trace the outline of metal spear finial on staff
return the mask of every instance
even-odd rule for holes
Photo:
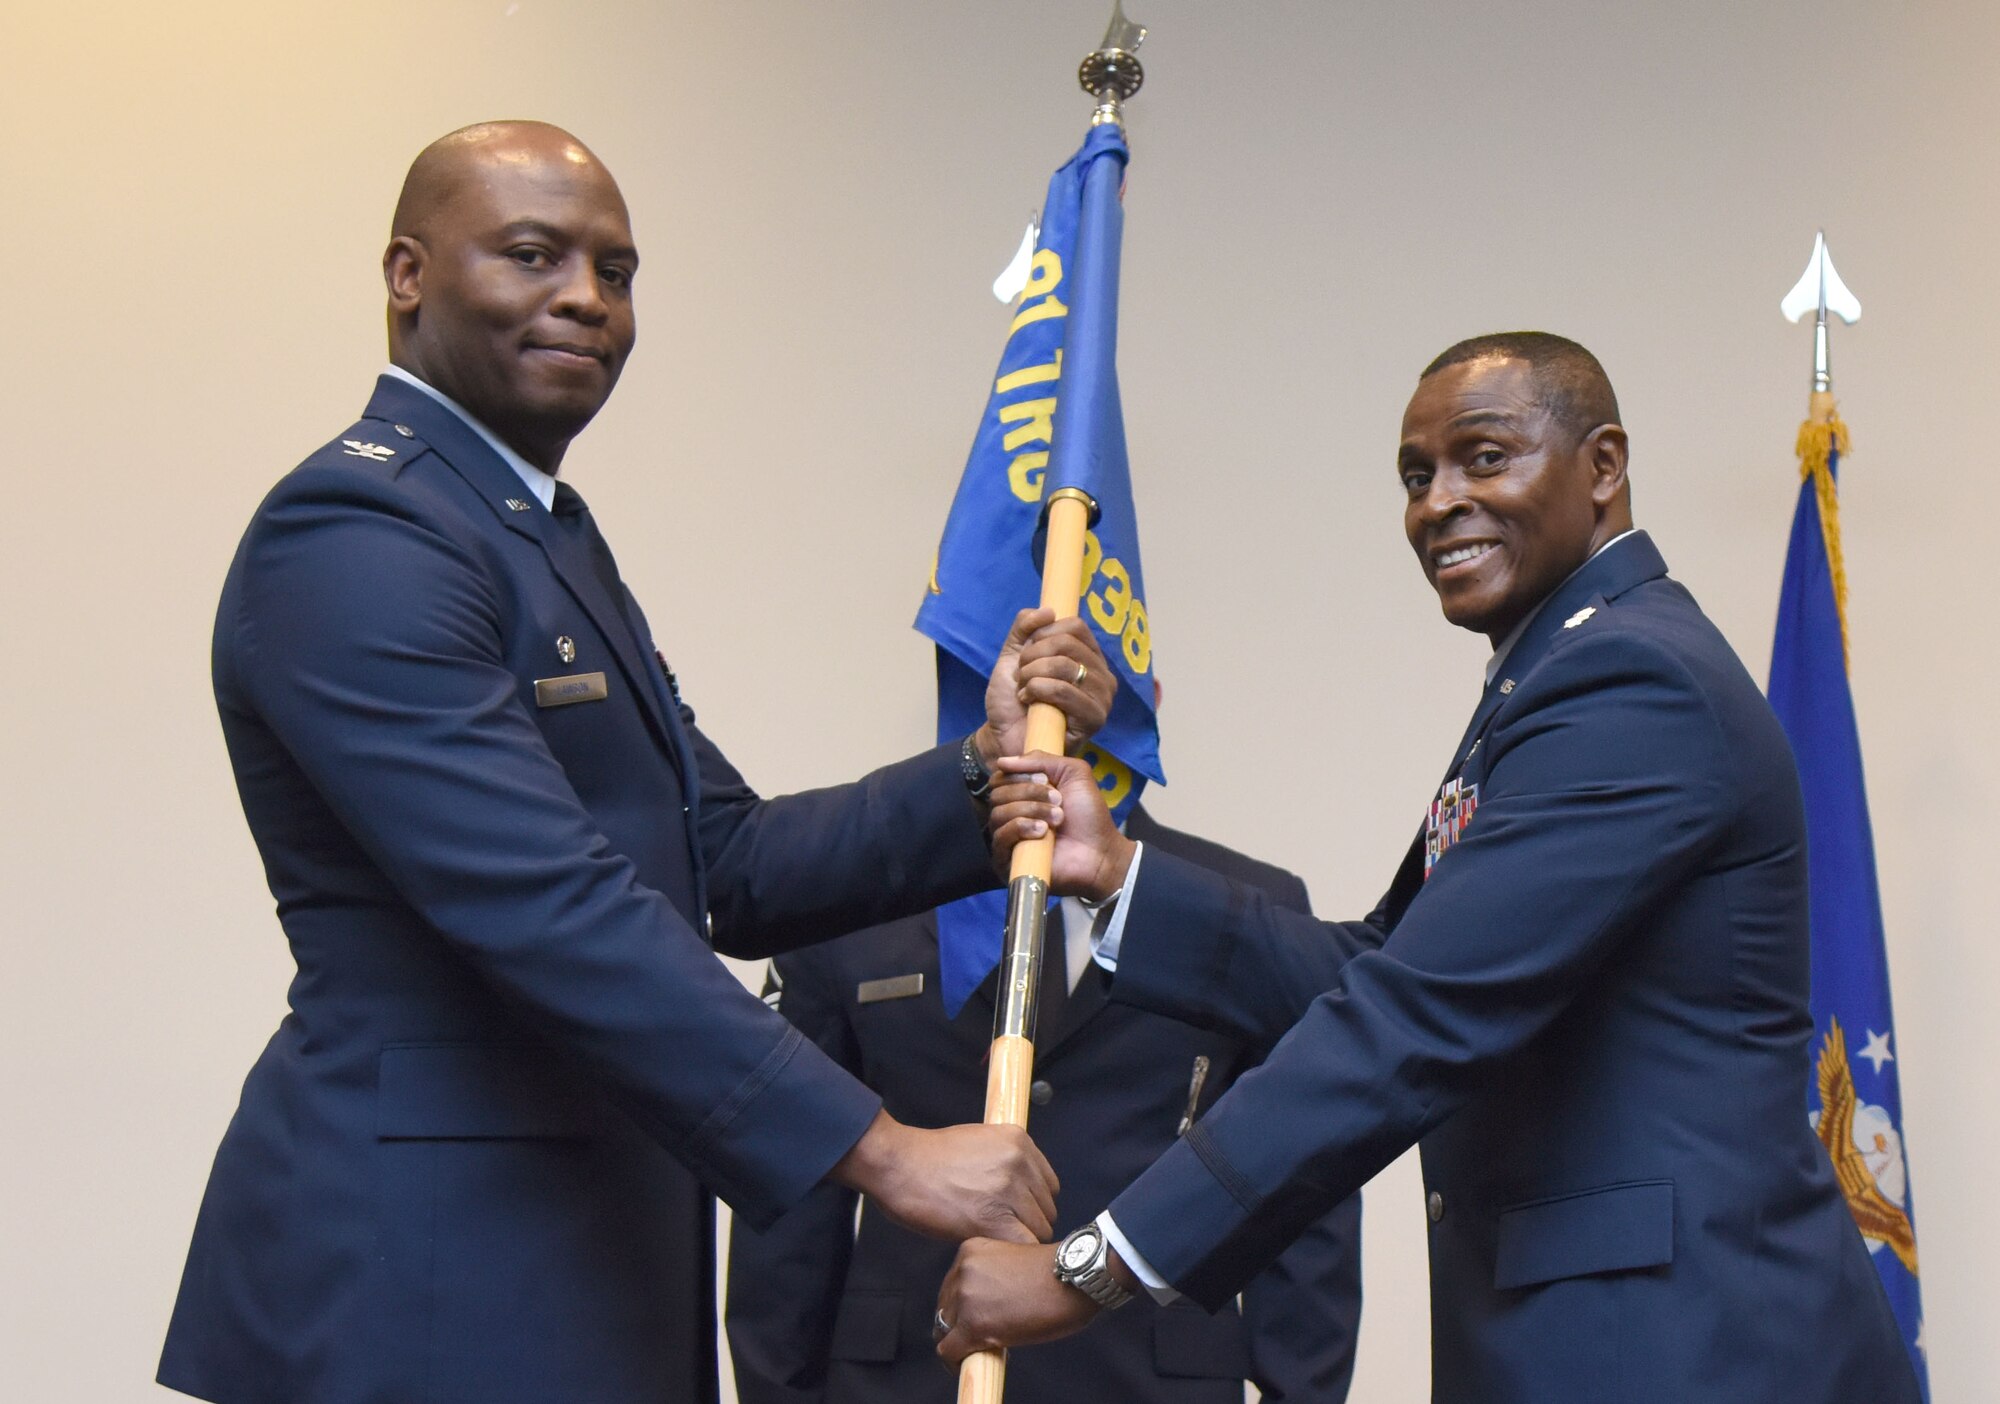
[[[1803,275],[1781,302],[1781,312],[1795,324],[1809,313],[1815,314],[1815,350],[1812,415],[1816,422],[1827,422],[1833,411],[1829,354],[1828,317],[1829,311],[1851,326],[1861,317],[1861,305],[1836,272],[1822,231],[1816,234],[1813,251]]]
[[[1837,464],[1848,448],[1848,429],[1838,414],[1831,386],[1828,327],[1829,312],[1851,326],[1861,317],[1861,305],[1836,272],[1822,232],[1816,234],[1813,252],[1803,275],[1781,302],[1781,311],[1791,322],[1800,322],[1809,311],[1815,315],[1814,371],[1808,418],[1800,428],[1796,448],[1802,476],[1815,497],[1844,654],[1847,648],[1846,582],[1838,512]]]

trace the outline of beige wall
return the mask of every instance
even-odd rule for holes
[[[264,486],[358,410],[383,351],[376,261],[401,168],[424,139],[475,117],[534,114],[573,126],[623,178],[645,251],[643,341],[616,402],[570,458],[707,724],[758,783],[779,789],[842,778],[927,736],[929,652],[907,628],[1005,324],[984,290],[1087,112],[1069,74],[1103,20],[1101,3],[712,4],[627,0],[76,3],[0,11],[0,181],[9,287],[0,356],[10,511],[4,518],[5,810],[0,1397],[105,1404],[143,1400],[207,1164],[244,1072],[280,1012],[288,964],[231,787],[205,679],[209,612],[235,536]],[[1399,536],[1391,460],[1398,410],[1423,359],[1461,334],[1527,324],[1570,332],[1600,351],[1625,397],[1641,519],[1756,672],[1763,670],[1794,483],[1789,444],[1804,404],[1810,336],[1775,311],[1822,222],[1869,316],[1835,348],[1854,445],[1845,494],[1856,687],[1877,823],[1938,1400],[1986,1398],[2000,1369],[1994,1331],[2000,952],[1990,894],[1999,829],[1992,531],[2000,509],[1994,426],[1999,10],[1990,0],[1822,3],[1229,5],[1139,0],[1152,85],[1134,105],[1123,368],[1159,653],[1171,693],[1162,815],[1296,868],[1330,913],[1360,912],[1383,885],[1478,687],[1481,642],[1443,627]],[[1423,1398],[1425,1277],[1419,1199],[1407,1160],[1371,1189],[1360,1400]]]

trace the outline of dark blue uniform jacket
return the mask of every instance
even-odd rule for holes
[[[913,1235],[864,1207],[857,1235],[853,1193],[823,1185],[762,1233],[739,1225],[732,1237],[726,1318],[740,1400],[751,1404],[951,1404],[957,1383],[933,1353],[931,1316],[955,1247]],[[1071,1339],[1009,1352],[1008,1404],[1056,1404],[1068,1400],[1241,1404],[1243,1379],[1254,1379],[1267,1399],[1302,1404],[1337,1404],[1346,1397],[1360,1313],[1358,1196],[1321,1215],[1275,1264],[1245,1285],[1241,1302],[1212,1317],[1187,1302],[1163,1309],[1142,1296]],[[1046,958],[1029,1130],[1060,1176],[1059,1233],[1087,1221],[1172,1142],[1187,1111],[1196,1058],[1208,1060],[1196,1111],[1203,1112],[1257,1055],[1245,1041],[1109,1001],[1105,973],[1092,966],[1069,991],[1061,941],[1052,938]],[[953,1020],[939,1001],[936,920],[926,913],[781,957],[775,963],[785,1015],[877,1092],[897,1118],[933,1126],[978,1119],[983,1111],[995,982],[990,978]],[[1305,886],[1296,876],[1159,824],[1140,808],[1127,830],[1148,845],[1248,885],[1288,910],[1309,911]],[[861,1002],[863,984],[912,974],[924,977],[921,994]]]
[[[1808,1119],[1808,927],[1803,812],[1793,759],[1769,707],[1728,646],[1642,533],[1608,548],[1550,597],[1504,662],[1459,745],[1433,813],[1377,911],[1362,922],[1318,923],[1165,851],[1144,857],[1113,995],[1276,1047],[1181,1141],[1113,1203],[1114,1218],[1139,1251],[1181,1290],[1212,1307],[1226,1300],[1293,1237],[1412,1143],[1421,1141],[1430,1216],[1435,1398],[1469,1404],[1916,1401],[1916,1383],[1874,1271]]]
[[[877,922],[992,884],[978,817],[947,747],[832,790],[762,801],[694,725],[580,500],[562,488],[552,515],[461,419],[414,388],[384,377],[361,420],[285,478],[258,508],[228,575],[215,626],[213,680],[238,787],[298,969],[286,1018],[251,1072],[213,1167],[160,1367],[162,1384],[226,1404],[611,1404],[715,1397],[712,1191],[762,1225],[805,1195],[866,1128],[880,1101],[740,985],[708,948],[752,956]]]

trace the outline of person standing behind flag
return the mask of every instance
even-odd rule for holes
[[[953,1247],[911,1234],[866,1206],[856,1233],[856,1194],[828,1183],[763,1231],[734,1225],[730,1246],[726,1323],[741,1404],[951,1404],[958,1385],[935,1361],[931,1314]],[[1105,1400],[1136,1404],[1241,1404],[1246,1378],[1273,1404],[1340,1404],[1347,1396],[1361,1311],[1359,1196],[1331,1209],[1241,1293],[1241,1303],[1210,1317],[1186,1303],[1161,1308],[1145,1301],[1085,1336],[1012,1354],[1006,1386],[1009,1404]],[[1042,975],[1032,1131],[1064,1186],[1058,1233],[1082,1223],[1190,1127],[1259,1055],[1245,1040],[1108,1000],[1109,977],[1090,960],[1088,911],[1068,898],[1051,917]],[[883,1096],[886,1109],[910,1125],[943,1125],[978,1117],[985,1091],[996,978],[991,974],[955,1019],[938,998],[939,955],[935,919],[925,914],[776,957],[766,997],[833,1058]],[[1297,876],[1156,822],[1141,804],[1124,826],[1131,837],[1256,889],[1287,909],[1310,911],[1305,885]]]
[[[1823,1147],[1804,1122],[1810,1019],[1805,817],[1789,745],[1754,681],[1631,517],[1626,435],[1603,367],[1574,341],[1516,332],[1459,342],[1427,366],[1405,411],[1395,471],[1405,492],[1404,529],[1450,623],[1486,634],[1495,648],[1480,701],[1384,900],[1364,921],[1319,923],[1116,832],[1086,769],[1065,757],[1008,758],[991,800],[997,848],[1055,827],[1054,890],[1117,904],[1099,948],[1118,999],[1275,1045],[1272,1052],[1091,1225],[1056,1248],[968,1241],[941,1293],[944,1356],[1057,1338],[1086,1326],[1100,1308],[1066,1280],[1086,1272],[1216,1308],[1315,1217],[1420,1142],[1430,1229],[1434,1398],[1444,1404],[1617,1400],[1619,1404],[1917,1404],[1919,1384]]]

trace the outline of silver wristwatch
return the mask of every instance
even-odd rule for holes
[[[1059,1281],[1082,1292],[1101,1307],[1111,1309],[1124,1305],[1133,1295],[1112,1276],[1109,1266],[1109,1245],[1100,1227],[1094,1222],[1082,1226],[1071,1232],[1058,1246],[1053,1271]]]

